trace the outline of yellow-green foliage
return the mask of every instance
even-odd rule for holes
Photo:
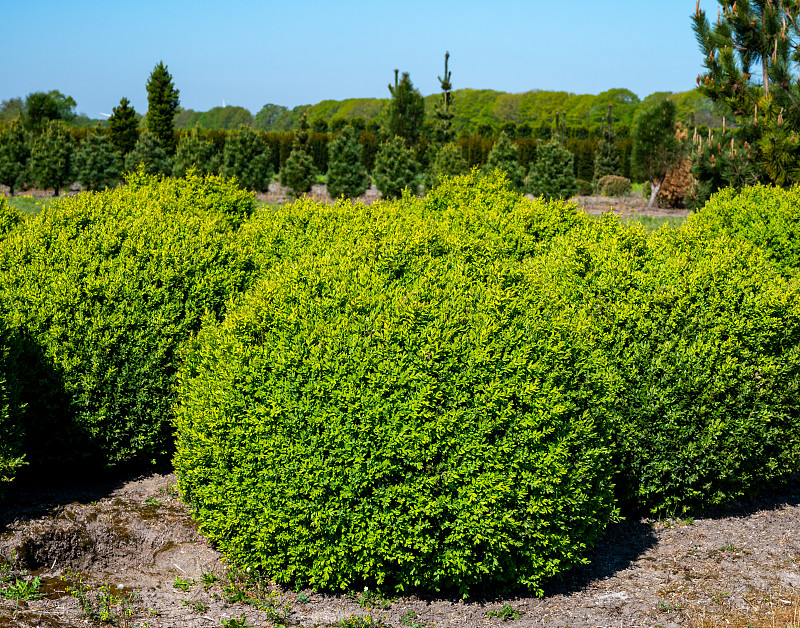
[[[576,209],[528,201],[508,192],[506,181],[473,176],[445,183],[435,197],[364,206],[341,203],[334,207],[306,202],[255,218],[253,226],[280,252],[262,263],[262,279],[219,324],[209,320],[182,370],[175,464],[183,491],[195,509],[202,530],[238,563],[262,570],[277,581],[336,589],[377,584],[402,589],[467,590],[490,584],[521,585],[540,592],[542,581],[578,562],[613,514],[609,441],[603,427],[602,368],[591,368],[585,348],[591,337],[586,320],[565,315],[525,265],[536,234],[567,229],[578,220]]]
[[[714,195],[702,209],[688,218],[689,223],[695,224],[712,233],[734,235],[760,247],[787,273],[796,275],[800,265],[800,187],[786,189],[759,185],[747,187],[739,192],[728,188]]]
[[[564,305],[595,320],[597,345],[618,379],[610,418],[617,439],[618,495],[624,504],[658,514],[669,515],[726,503],[759,490],[769,481],[795,471],[800,463],[800,293],[797,282],[785,281],[764,252],[736,238],[716,238],[694,224],[648,236],[641,230],[620,231],[612,218],[601,220],[601,231],[569,233],[539,260],[541,281],[561,287]]]
[[[24,220],[25,216],[15,207],[9,204],[7,198],[4,196],[0,195],[0,238],[4,237],[11,230]]]
[[[27,459],[35,464],[82,460],[114,464],[133,459],[150,459],[171,450],[170,422],[178,350],[199,327],[202,315],[221,313],[228,298],[248,279],[234,243],[233,228],[253,211],[256,200],[229,182],[216,177],[161,180],[139,173],[132,176],[129,185],[113,191],[83,194],[58,202],[22,223],[0,243],[0,292],[4,317],[12,331],[25,341],[16,363],[28,406],[24,421]]]

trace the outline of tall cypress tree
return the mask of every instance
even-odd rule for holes
[[[120,102],[119,106],[114,107],[111,115],[108,120],[110,139],[116,150],[124,156],[132,150],[136,144],[139,135],[135,109],[130,104],[127,98],[123,97]]]
[[[602,136],[595,154],[594,172],[592,183],[594,187],[603,176],[610,175],[618,175],[620,166],[619,155],[614,142],[615,137],[612,127],[612,104],[609,102],[606,119],[603,126]]]
[[[385,135],[389,138],[400,137],[408,147],[415,144],[419,138],[424,122],[424,100],[418,91],[413,86],[408,73],[404,72],[401,79],[398,79],[399,70],[395,69],[395,84],[388,86],[391,94],[391,99],[385,121]]]
[[[157,139],[168,155],[174,155],[176,148],[176,141],[174,135],[174,118],[178,112],[179,102],[179,91],[174,87],[172,78],[163,62],[159,62],[152,72],[147,83],[148,101],[148,111],[146,121],[147,128]]]
[[[445,60],[444,75],[441,77],[437,77],[440,82],[442,92],[439,103],[435,106],[434,116],[436,123],[434,130],[434,139],[436,143],[443,145],[455,141],[455,131],[452,124],[454,114],[451,108],[453,101],[451,77],[451,73],[448,68],[449,52],[445,52]]]

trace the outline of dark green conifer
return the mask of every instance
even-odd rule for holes
[[[612,127],[612,104],[609,102],[606,119],[603,125],[602,136],[595,154],[594,172],[592,183],[594,188],[601,178],[607,175],[618,175],[620,168],[619,154],[614,143],[615,137]]]
[[[146,120],[146,127],[159,141],[162,147],[168,155],[174,155],[176,148],[176,141],[174,135],[174,120],[179,108],[179,91],[173,85],[172,77],[163,62],[159,62],[152,72],[147,83],[148,101],[148,110]]]
[[[10,195],[14,194],[15,189],[24,186],[26,177],[28,162],[31,152],[28,135],[25,131],[19,119],[15,119],[7,126],[0,131],[0,183],[9,187]]]
[[[262,192],[268,191],[274,172],[270,150],[268,145],[261,135],[248,126],[241,125],[238,130],[229,134],[225,146],[222,159],[221,172],[225,177],[236,177],[241,185],[250,190]]]
[[[138,123],[134,107],[130,106],[127,98],[123,97],[120,102],[119,106],[114,107],[111,115],[108,120],[110,139],[116,150],[123,156],[128,154],[135,146],[139,136]]]
[[[396,137],[390,140],[382,143],[377,153],[373,175],[377,187],[384,198],[400,198],[404,189],[410,189],[413,194],[417,191],[416,177],[418,169],[418,165],[413,157],[413,151],[407,148],[402,138]]]
[[[93,190],[98,190],[113,186],[119,181],[122,167],[122,158],[107,136],[96,134],[89,134],[75,152],[74,159],[76,178],[84,189]]]
[[[430,170],[430,179],[427,187],[435,187],[443,178],[456,176],[464,174],[468,171],[468,165],[463,156],[463,151],[457,144],[450,142],[436,149],[435,155],[431,163]]]
[[[158,175],[169,175],[172,169],[170,160],[158,139],[150,131],[145,131],[141,133],[135,145],[133,150],[129,152],[125,158],[125,170],[130,172],[138,170],[142,165],[144,173]]]
[[[317,173],[312,157],[308,153],[309,126],[305,112],[300,120],[300,129],[297,134],[290,154],[280,173],[280,184],[289,188],[292,195],[297,197],[310,191]]]
[[[452,108],[453,101],[451,77],[451,73],[448,68],[449,52],[445,52],[445,60],[444,75],[441,77],[437,77],[440,82],[442,93],[438,104],[436,105],[434,113],[435,122],[434,133],[434,141],[439,144],[443,145],[455,141],[455,130],[452,123],[454,115]]]
[[[542,196],[547,199],[563,198],[568,199],[575,195],[577,191],[577,182],[574,172],[574,156],[556,140],[538,145],[536,161],[531,164],[528,176],[525,181],[525,187],[527,191],[537,197]]]
[[[192,168],[205,175],[218,173],[220,167],[219,158],[215,151],[213,143],[207,139],[196,124],[194,129],[183,135],[179,142],[173,163],[172,176],[177,178],[184,177],[187,171]]]
[[[418,90],[414,88],[408,73],[404,72],[401,79],[398,79],[399,70],[395,69],[395,86],[389,85],[391,100],[389,104],[384,126],[385,135],[390,138],[399,137],[405,142],[406,146],[413,146],[419,138],[425,120],[424,101]]]
[[[329,168],[327,178],[327,190],[331,198],[337,198],[341,196],[353,198],[363,195],[369,186],[370,179],[360,160],[362,150],[357,140],[355,130],[350,126],[345,126],[342,132],[329,144]]]
[[[518,147],[510,141],[507,135],[502,131],[497,141],[489,153],[485,170],[488,172],[498,169],[506,173],[510,182],[515,189],[521,189],[523,182],[524,172],[518,161]]]
[[[60,120],[49,120],[43,131],[35,140],[32,147],[30,159],[30,176],[39,188],[53,189],[56,197],[64,185],[71,183],[73,172],[72,162],[73,150],[73,138],[65,123]]]

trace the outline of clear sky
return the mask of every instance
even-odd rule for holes
[[[696,0],[495,0],[406,0],[402,1],[242,0],[217,1],[139,0],[120,2],[113,0],[0,0],[4,54],[0,69],[0,100],[56,89],[76,99],[78,111],[97,118],[127,97],[141,114],[147,110],[146,80],[155,65],[163,59],[180,91],[181,107],[202,111],[225,104],[243,106],[255,114],[265,102],[289,106],[353,97],[387,97],[394,67],[407,72],[423,95],[438,92],[445,50],[450,52],[453,88],[486,88],[515,93],[538,89],[594,94],[622,86],[643,97],[656,91],[682,91],[693,88],[703,61],[689,24]],[[715,17],[718,5],[715,0],[702,0],[700,5]]]

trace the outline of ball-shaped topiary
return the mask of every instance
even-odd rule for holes
[[[170,418],[172,411],[177,356],[184,343],[199,329],[202,316],[222,313],[226,302],[246,281],[246,266],[237,253],[232,227],[255,209],[253,197],[219,178],[161,180],[139,173],[131,176],[129,185],[113,191],[75,196],[47,208],[15,227],[0,244],[2,312],[12,331],[27,340],[25,349],[16,362],[27,406],[24,423],[26,433],[25,454],[33,466],[75,464],[85,461],[108,465],[163,456],[171,450]]]
[[[610,380],[616,379],[608,416],[615,426],[618,499],[630,509],[669,517],[728,503],[761,490],[765,484],[795,471],[800,463],[800,292],[797,285],[782,278],[763,252],[740,240],[716,237],[693,225],[648,236],[641,230],[620,230],[614,217],[601,219],[599,229],[574,230],[564,234],[536,264],[542,281],[550,285],[562,306],[591,317],[596,325],[596,349],[607,357]]]
[[[621,197],[630,195],[632,192],[632,185],[629,179],[625,177],[617,175],[605,175],[597,181],[596,191],[603,196],[612,197]]]
[[[329,219],[336,208],[303,203],[308,216],[297,224],[331,224],[319,235],[326,243],[315,248],[311,231],[302,231],[303,247],[270,271],[221,323],[205,325],[181,375],[175,463],[183,493],[191,503],[204,533],[236,562],[261,571],[280,582],[334,589],[379,585],[393,588],[466,591],[491,584],[527,587],[539,593],[544,580],[574,565],[613,515],[610,457],[603,421],[602,367],[585,351],[589,318],[566,317],[513,249],[484,243],[472,219],[492,212],[491,204],[461,210],[465,220],[455,223],[447,212],[414,214],[431,206],[408,198],[368,209],[340,203],[341,218]],[[440,193],[456,198],[455,180]],[[395,205],[397,220],[386,219]],[[353,237],[361,229],[370,237]]]

